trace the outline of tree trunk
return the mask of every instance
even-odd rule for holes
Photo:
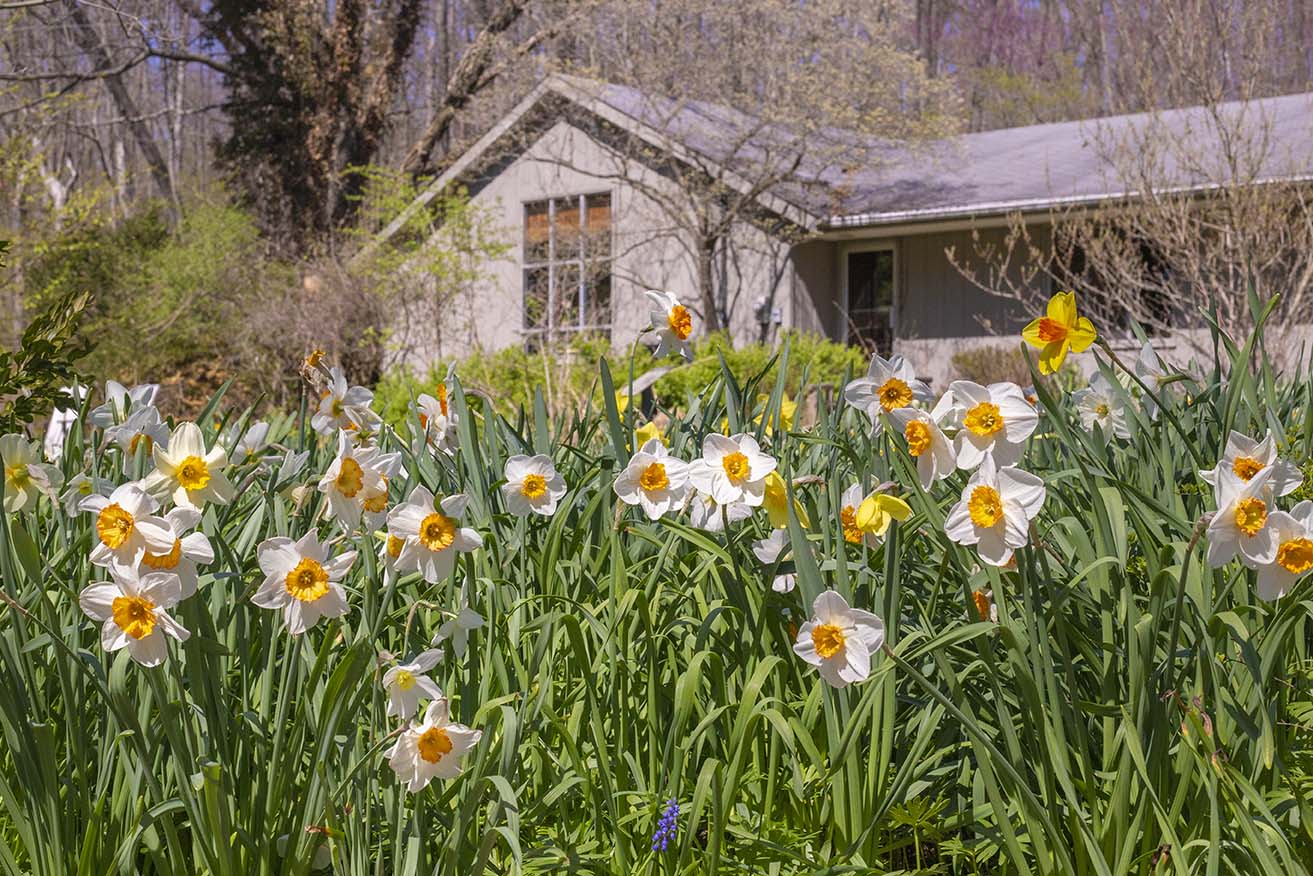
[[[160,194],[166,200],[171,218],[176,220],[178,203],[167,163],[152,135],[134,99],[124,84],[120,75],[112,74],[104,76],[104,83],[143,155]],[[108,71],[113,65],[108,52],[84,10],[76,0],[64,0],[73,24],[74,37],[80,48],[91,60],[95,69]]]
[[[698,243],[698,280],[703,313],[704,330],[709,333],[721,330],[724,326],[717,300],[714,264],[714,258],[718,240],[711,236],[702,236]]]

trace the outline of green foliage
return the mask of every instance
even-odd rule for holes
[[[96,522],[43,499],[36,509],[0,518],[0,874],[307,874],[314,846],[329,844],[334,874],[706,874],[926,873],[1055,876],[1309,875],[1312,588],[1306,576],[1278,602],[1258,599],[1253,571],[1236,561],[1209,568],[1201,525],[1214,510],[1210,491],[1175,490],[1217,459],[1230,429],[1252,434],[1299,423],[1281,454],[1302,462],[1313,456],[1313,429],[1304,419],[1309,374],[1276,379],[1250,343],[1231,352],[1193,392],[1167,396],[1157,419],[1131,411],[1131,439],[1107,441],[1080,429],[1067,401],[1039,384],[1040,423],[1020,463],[1044,478],[1048,496],[1014,568],[995,568],[944,536],[945,517],[967,486],[968,471],[922,490],[902,439],[843,406],[822,407],[808,430],[761,437],[812,524],[790,517],[784,563],[762,565],[752,546],[772,531],[762,512],[719,533],[694,529],[682,513],[653,522],[618,504],[611,485],[628,456],[629,420],[611,401],[552,419],[540,405],[505,416],[453,391],[460,449],[437,455],[405,431],[382,430],[380,449],[402,454],[403,468],[387,485],[394,504],[417,486],[470,496],[463,520],[483,542],[438,584],[381,568],[378,536],[331,523],[319,481],[337,447],[296,421],[275,423],[273,461],[286,449],[310,454],[304,472],[281,479],[270,459],[249,458],[227,473],[240,488],[232,505],[207,507],[200,525],[217,554],[175,616],[193,633],[155,670],[101,650],[100,629],[79,611],[78,592],[102,574],[88,563]],[[485,621],[458,656],[451,642],[433,674],[460,721],[484,732],[458,777],[407,795],[383,758],[400,723],[387,715],[382,671],[425,648],[460,607],[460,583]],[[351,612],[294,638],[249,599],[264,579],[255,550],[264,539],[313,532],[359,554],[345,580]],[[866,681],[835,690],[792,653],[798,627],[824,589],[884,618],[886,639]],[[794,366],[792,348],[741,379],[722,369],[666,429],[673,455],[690,460],[723,418],[740,419],[733,400],[767,396],[770,418]],[[505,512],[497,489],[510,454],[549,452],[570,489],[552,518],[519,519]],[[890,482],[913,511],[876,545],[846,542],[838,506],[845,487]],[[63,477],[86,473],[122,483],[124,460],[91,432],[69,436]],[[680,802],[678,833],[666,853],[651,852],[651,834],[669,797]],[[979,621],[972,593],[991,590],[998,621]],[[201,421],[208,447],[237,413]],[[796,574],[796,590],[779,594],[770,585],[781,570]],[[630,370],[620,359],[598,371],[604,385]]]
[[[75,382],[78,373],[76,363],[87,353],[88,343],[76,334],[89,300],[88,292],[68,290],[37,313],[25,329],[17,351],[0,351],[0,434],[23,431],[26,426],[49,414],[56,403],[77,403],[62,388]]]
[[[640,344],[631,351],[612,351],[606,339],[585,334],[562,346],[528,353],[521,348],[507,348],[491,353],[476,353],[458,363],[439,362],[422,376],[403,370],[387,374],[376,389],[376,398],[386,421],[400,424],[412,397],[431,390],[453,364],[457,366],[463,383],[488,395],[504,415],[532,406],[535,391],[541,388],[552,411],[573,411],[589,400],[600,402],[596,363],[604,356],[625,360],[625,371],[614,374],[617,390],[624,394],[631,368],[636,379],[657,366],[671,369],[652,386],[657,405],[668,410],[682,409],[721,374],[721,360],[739,382],[758,377],[764,386],[772,387],[778,374],[777,348],[763,343],[732,346],[726,334],[715,334],[695,341],[693,361],[687,363],[675,356],[659,362]],[[814,334],[787,332],[784,337],[790,348],[784,390],[795,399],[807,383],[839,387],[848,375],[864,372],[867,363],[864,352]]]

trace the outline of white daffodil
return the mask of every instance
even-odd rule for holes
[[[372,391],[362,386],[349,386],[344,373],[340,367],[333,367],[330,372],[329,383],[311,420],[312,428],[320,434],[330,435],[339,430],[358,431],[370,429],[378,423],[378,416],[370,409],[373,399]]]
[[[851,608],[843,597],[834,591],[826,591],[817,596],[813,604],[813,615],[798,631],[793,651],[808,663],[817,667],[823,679],[836,688],[863,681],[869,676],[872,657],[885,643],[885,631],[883,621],[874,614],[863,610]]]
[[[1269,524],[1277,549],[1272,562],[1258,565],[1257,590],[1259,597],[1270,602],[1276,600],[1290,592],[1298,578],[1313,569],[1313,502],[1306,500],[1295,505],[1289,512],[1275,511],[1270,515]]]
[[[167,521],[155,515],[159,503],[145,491],[139,482],[131,482],[115,488],[108,496],[95,494],[88,496],[81,501],[79,509],[97,515],[95,524],[98,540],[90,555],[91,562],[98,566],[131,570],[136,570],[146,552],[167,553],[173,548],[175,537]]]
[[[136,569],[111,566],[109,570],[113,580],[90,585],[79,594],[79,604],[83,612],[93,620],[102,623],[101,644],[104,651],[113,652],[126,647],[132,659],[143,666],[151,667],[160,665],[167,657],[166,634],[181,642],[189,638],[189,632],[166,612],[176,606],[182,596],[177,574],[155,571],[140,576]]]
[[[469,499],[465,494],[450,495],[437,504],[432,493],[422,486],[415,486],[405,501],[392,509],[387,518],[389,535],[401,540],[402,545],[396,561],[399,569],[418,569],[429,584],[437,584],[450,576],[459,553],[474,551],[482,544],[482,538],[474,529],[460,527],[460,520]]]
[[[40,495],[44,494],[54,499],[62,482],[62,474],[58,468],[42,461],[37,442],[29,442],[24,436],[17,434],[0,435],[0,464],[3,468],[4,478],[4,490],[3,509],[9,513],[18,513],[34,507]]]
[[[688,309],[680,303],[674,294],[655,290],[647,290],[645,294],[650,303],[651,328],[639,338],[643,343],[656,346],[653,356],[658,359],[676,351],[686,360],[691,361],[692,353],[688,340],[692,333],[692,318]]]
[[[567,492],[567,485],[564,479],[558,474],[550,457],[541,453],[532,457],[521,455],[512,456],[507,461],[504,468],[505,484],[499,489],[509,512],[518,516],[526,516],[531,513],[550,517],[555,512],[559,501]]]
[[[411,793],[419,792],[435,778],[453,779],[461,775],[461,757],[479,742],[482,732],[450,721],[447,699],[441,698],[429,704],[422,721],[403,730],[396,743],[385,753],[390,767]]]
[[[997,467],[992,456],[986,456],[967,483],[960,500],[950,511],[945,521],[945,532],[951,540],[963,545],[976,545],[981,561],[996,566],[1004,566],[1012,559],[1014,550],[1028,544],[1030,522],[1038,515],[1047,494],[1042,480],[1033,474],[1011,467]]]
[[[248,427],[245,432],[238,436],[235,426],[224,433],[220,440],[224,447],[228,449],[230,465],[238,465],[248,457],[261,453],[268,445],[268,435],[271,425],[265,421],[257,421]]]
[[[726,522],[733,524],[749,518],[753,513],[753,507],[741,502],[734,502],[722,505],[708,494],[694,491],[690,495],[688,503],[691,524],[696,528],[715,533],[724,531]]]
[[[776,563],[789,545],[789,538],[785,530],[779,529],[772,529],[770,535],[765,539],[753,543],[753,553],[763,565],[770,566]],[[784,593],[792,592],[796,586],[796,577],[793,573],[778,574],[773,578],[772,588],[775,592]]]
[[[703,443],[703,455],[688,465],[689,482],[700,491],[710,496],[721,505],[740,503],[753,507],[761,506],[765,497],[766,476],[777,468],[777,460],[761,452],[755,437],[742,433],[729,437],[713,433],[706,436]]]
[[[1125,403],[1119,387],[1115,387],[1101,374],[1096,374],[1090,381],[1088,387],[1072,393],[1072,400],[1084,429],[1092,433],[1096,424],[1105,442],[1113,437],[1129,440],[1130,434],[1127,420]]]
[[[923,489],[928,490],[935,481],[949,477],[956,468],[956,452],[953,444],[944,433],[938,420],[929,413],[908,407],[896,409],[889,414],[890,420],[903,434],[909,454],[916,460],[919,481]]]
[[[347,551],[329,561],[327,546],[319,542],[314,532],[310,531],[295,542],[285,537],[276,537],[264,540],[257,548],[258,562],[266,577],[261,587],[250,599],[254,604],[264,608],[281,610],[288,633],[299,635],[315,625],[322,618],[340,617],[350,612],[345,591],[339,582],[348,572],[356,557],[356,551]]]
[[[936,406],[931,416],[938,422],[950,421],[960,429],[956,441],[956,463],[959,469],[970,470],[978,466],[986,455],[992,455],[996,464],[1001,467],[1009,466],[1019,460],[1026,440],[1034,431],[1038,422],[1038,413],[1027,401],[1021,389],[1016,384],[1005,382],[992,384],[987,387],[970,381],[958,380],[950,384],[949,390]]]
[[[457,417],[449,404],[449,389],[446,382],[439,382],[434,395],[422,394],[416,398],[415,405],[418,419],[425,436],[426,443],[447,454],[453,454],[458,447],[457,426]]]
[[[417,711],[420,701],[424,699],[437,700],[442,698],[443,694],[437,683],[426,675],[439,661],[443,655],[442,649],[431,649],[421,653],[413,661],[391,667],[382,676],[382,685],[387,692],[389,700],[385,714],[407,720]]]
[[[108,496],[114,487],[111,482],[94,475],[79,473],[69,480],[60,498],[65,514],[71,518],[81,512],[81,504],[83,500],[93,495]]]
[[[135,409],[124,421],[106,429],[106,438],[118,445],[122,452],[122,471],[128,475],[132,474],[138,450],[142,449],[146,460],[153,460],[153,451],[156,446],[167,448],[170,436],[170,431],[155,407],[147,405]]]
[[[176,505],[201,508],[207,501],[225,505],[233,499],[235,492],[223,470],[227,465],[227,453],[219,444],[207,451],[200,428],[195,423],[185,422],[175,428],[169,439],[167,448],[156,444],[153,450],[155,469],[144,481],[145,488],[159,499],[171,495]]]
[[[376,510],[381,511],[386,508],[387,480],[384,469],[392,469],[399,461],[399,454],[381,454],[375,447],[356,447],[350,434],[345,431],[338,431],[338,454],[319,482],[318,488],[327,498],[331,515],[349,529],[359,525],[367,500],[372,500]],[[382,508],[377,507],[381,496]]]
[[[1303,481],[1303,475],[1298,466],[1287,460],[1278,457],[1275,438],[1270,429],[1260,443],[1236,431],[1230,431],[1220,462],[1212,469],[1199,471],[1201,479],[1214,487],[1216,493],[1220,488],[1220,474],[1229,474],[1242,482],[1248,482],[1261,472],[1270,469],[1267,487],[1275,496],[1285,496],[1297,489]]]
[[[928,385],[917,378],[910,364],[901,355],[896,355],[887,360],[875,354],[872,359],[866,376],[854,379],[844,387],[844,397],[846,402],[866,414],[871,421],[873,433],[878,434],[883,426],[881,415],[910,407],[916,401],[927,402],[933,397]]]
[[[111,380],[106,383],[104,403],[89,411],[88,420],[93,426],[105,429],[124,421],[132,410],[153,405],[159,388],[158,384],[141,384],[128,389],[116,381]]]
[[[141,559],[142,566],[153,570],[173,572],[180,578],[182,600],[188,598],[196,592],[199,581],[197,564],[206,565],[214,561],[213,549],[207,537],[202,532],[191,532],[201,521],[201,511],[187,507],[176,507],[163,516],[173,537],[172,548],[164,552],[147,551]]]
[[[468,595],[469,583],[468,579],[462,582],[457,613],[441,625],[431,644],[435,645],[450,640],[453,652],[457,658],[463,658],[468,646],[468,641],[470,632],[483,626],[484,618],[469,607]]]
[[[1207,528],[1208,541],[1207,562],[1214,567],[1221,567],[1239,554],[1245,564],[1255,568],[1272,563],[1276,558],[1277,546],[1275,533],[1270,525],[1271,514],[1276,510],[1273,504],[1273,489],[1270,482],[1277,469],[1270,466],[1261,469],[1246,481],[1225,468],[1219,471],[1216,485],[1218,506]]]
[[[639,506],[651,520],[656,520],[686,501],[689,488],[687,463],[670,455],[660,440],[654,437],[641,446],[613,483],[613,489],[619,499],[626,504]]]

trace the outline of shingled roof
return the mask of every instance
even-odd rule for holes
[[[555,74],[542,82],[510,114],[454,162],[412,206],[419,207],[452,182],[478,172],[480,158],[498,140],[549,102],[564,102],[625,128],[689,161],[711,161],[744,172],[755,161],[780,161],[780,153],[792,152],[801,160],[797,171],[763,197],[764,206],[817,231],[1043,211],[1066,205],[1095,204],[1137,195],[1112,158],[1117,144],[1162,141],[1191,144],[1188,153],[1164,149],[1154,180],[1155,187],[1194,191],[1225,183],[1222,139],[1216,119],[1225,119],[1221,131],[1253,130],[1262,142],[1262,153],[1249,159],[1249,183],[1313,178],[1313,92],[1249,101],[972,133],[911,146],[883,141],[832,128],[825,133],[837,143],[851,143],[856,161],[847,169],[810,162],[806,142],[732,108],[712,103],[670,100],[611,83]],[[384,237],[400,226],[405,214],[382,233]]]

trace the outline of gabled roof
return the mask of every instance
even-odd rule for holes
[[[831,128],[825,133],[837,143],[851,143],[859,165],[848,169],[810,164],[804,143],[737,110],[716,104],[654,97],[624,86],[557,74],[544,80],[505,117],[428,186],[419,199],[381,233],[384,239],[396,231],[410,214],[453,183],[477,173],[492,147],[549,101],[564,101],[692,164],[714,163],[729,183],[747,191],[751,162],[798,158],[794,175],[759,198],[763,207],[803,227],[818,231],[1044,211],[1067,205],[1093,204],[1136,196],[1109,155],[1109,145],[1158,138],[1193,142],[1190,162],[1166,149],[1154,186],[1192,192],[1225,183],[1220,170],[1221,139],[1213,115],[1262,134],[1266,150],[1248,183],[1313,178],[1313,92],[1258,100],[972,133],[912,147]]]

